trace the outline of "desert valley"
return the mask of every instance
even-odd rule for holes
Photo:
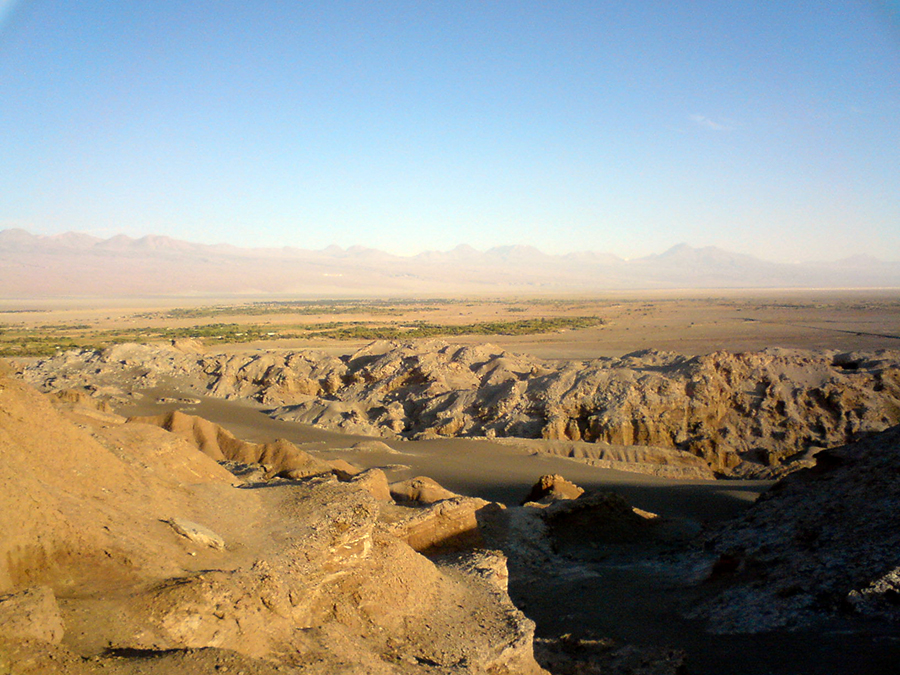
[[[48,241],[9,230],[1,234],[0,398],[0,673],[121,674],[229,673],[642,674],[892,673],[900,659],[900,298],[891,263],[845,262],[839,288],[816,288],[821,270],[765,266],[741,285],[745,260],[716,251],[681,248],[658,259],[627,263],[595,255],[561,261],[520,249],[476,255],[465,249],[399,264],[370,252],[274,252],[200,249],[169,240],[102,242],[75,236]],[[203,270],[222,270],[222,256],[247,263],[231,276],[203,276]],[[466,287],[453,291],[443,273],[465,268]],[[850,282],[854,264],[885,284]],[[536,264],[554,282],[528,287]],[[666,264],[693,276],[665,276]],[[131,269],[130,286],[115,282]]]
[[[896,675],[900,670],[900,15],[898,2],[508,2],[310,1],[88,2],[0,0],[0,384],[0,675]]]

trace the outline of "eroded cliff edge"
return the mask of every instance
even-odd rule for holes
[[[417,552],[406,540],[417,531],[426,545],[440,544],[440,531],[421,527],[427,508],[413,509],[418,519],[397,515],[404,508],[379,489],[379,475],[351,477],[321,465],[302,481],[276,477],[262,482],[239,480],[185,436],[141,421],[129,422],[111,413],[75,405],[61,411],[49,398],[18,381],[0,377],[0,612],[5,616],[0,644],[0,665],[15,672],[54,673],[212,672],[230,667],[250,673],[301,671],[307,673],[540,673],[532,654],[533,624],[512,605],[505,589],[505,560],[501,554],[481,550],[436,563]],[[456,515],[485,505],[460,500]],[[311,466],[295,455],[291,472]],[[266,451],[244,445],[228,451]]]
[[[456,346],[440,342],[407,344],[381,341],[341,358],[314,351],[273,351],[233,354],[202,352],[192,349],[121,344],[102,351],[69,352],[28,366],[22,375],[44,390],[85,387],[98,394],[123,397],[165,381],[198,394],[251,400],[268,407],[274,417],[346,432],[401,438],[476,437],[548,440],[550,451],[592,461],[663,467],[672,475],[703,476],[711,472],[734,477],[775,477],[812,463],[812,454],[823,448],[837,447],[900,422],[900,351],[848,352],[774,349],[747,353],[718,352],[696,357],[653,351],[587,361],[546,361],[488,345]]]
[[[0,585],[3,625],[2,658],[33,665],[33,672],[167,673],[233,668],[254,674],[274,672],[531,672],[531,625],[507,599],[505,559],[493,552],[468,548],[473,536],[508,553],[512,595],[529,614],[550,628],[538,642],[542,662],[555,673],[598,672],[682,672],[718,673],[740,653],[742,673],[780,672],[761,659],[773,645],[792,669],[818,649],[819,665],[840,656],[863,672],[881,673],[900,656],[890,636],[897,621],[898,429],[864,435],[858,443],[817,453],[810,469],[794,472],[736,521],[703,534],[675,521],[636,510],[614,495],[586,492],[553,477],[550,503],[507,508],[452,494],[423,479],[390,486],[379,470],[356,473],[311,456],[285,442],[247,443],[199,417],[174,413],[127,422],[78,392],[62,391],[54,403],[18,382],[5,380],[0,395],[0,479],[4,488]],[[613,651],[605,636],[623,621],[623,610],[642,649]],[[464,534],[463,553],[428,559],[415,552]],[[695,632],[685,643],[672,642],[689,625]],[[834,646],[820,639],[822,630],[841,638]],[[748,652],[745,634],[761,645]],[[571,634],[590,625],[593,634]]]

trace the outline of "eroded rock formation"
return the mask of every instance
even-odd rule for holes
[[[818,453],[816,465],[786,477],[765,494],[742,516],[709,537],[706,546],[719,556],[709,572],[710,583],[721,591],[695,610],[696,616],[709,619],[711,630],[724,633],[758,632],[801,626],[822,616],[872,617],[884,622],[900,623],[900,529],[897,522],[900,511],[900,426],[878,434],[874,434],[853,445]]]
[[[333,467],[325,461],[315,458],[282,438],[269,443],[253,443],[241,440],[222,427],[202,418],[176,411],[158,415],[128,418],[128,422],[155,425],[172,432],[194,443],[205,454],[214,460],[264,465],[271,475],[295,479],[331,472]]]
[[[731,475],[779,475],[807,463],[809,453],[843,444],[900,422],[900,352],[845,353],[774,349],[753,353],[716,353],[695,357],[652,351],[582,362],[552,362],[512,353],[490,345],[456,346],[436,342],[423,344],[375,343],[343,359],[316,352],[267,352],[256,354],[187,354],[170,349],[123,344],[101,352],[66,353],[26,369],[25,376],[46,390],[85,385],[98,394],[122,394],[124,389],[154,385],[161,377],[174,378],[195,391],[221,397],[251,399],[272,407],[275,417],[353,433],[410,438],[473,436],[534,438],[682,451],[699,458],[716,472]],[[669,464],[678,465],[677,453],[664,457]]]
[[[395,536],[382,516],[383,504],[363,487],[323,472],[301,481],[278,478],[265,483],[243,483],[198,448],[212,437],[222,441],[219,433],[182,436],[156,426],[59,411],[48,398],[20,382],[0,378],[0,617],[11,612],[18,618],[0,625],[0,664],[13,672],[72,673],[109,672],[119,673],[156,672],[208,672],[230,664],[247,673],[540,673],[531,651],[533,625],[511,603],[501,582],[471,570],[485,567],[483,551],[468,568],[464,549],[455,562],[437,565]],[[505,558],[494,553],[491,565],[505,568]],[[194,420],[181,431],[203,426]]]

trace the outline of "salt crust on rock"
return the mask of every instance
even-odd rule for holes
[[[752,633],[787,627],[798,628],[823,616],[868,616],[900,624],[900,576],[897,572],[900,531],[896,523],[900,505],[900,426],[872,435],[854,444],[818,454],[817,466],[789,475],[761,497],[746,513],[710,536],[706,546],[721,557],[710,573],[717,583],[724,586],[720,594],[695,609],[695,616],[708,619],[712,631],[726,633]]]

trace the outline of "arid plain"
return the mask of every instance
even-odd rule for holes
[[[773,347],[846,350],[896,348],[900,343],[900,290],[753,290],[632,292],[588,298],[472,298],[381,301],[305,301],[235,298],[152,298],[128,300],[0,300],[0,341],[11,344],[32,338],[90,344],[133,338],[139,340],[165,339],[167,333],[205,337],[209,346],[220,344],[231,349],[285,348],[314,348],[344,354],[366,343],[366,337],[355,339],[349,329],[390,329],[400,337],[420,323],[460,329],[459,335],[436,329],[433,337],[451,337],[453,342],[471,344],[489,341],[502,347],[550,359],[583,359],[621,355],[646,348],[696,355],[720,350],[747,351]],[[569,320],[576,317],[599,318],[597,326],[574,330],[564,326],[535,335],[526,326],[518,336],[512,323],[525,320]],[[477,334],[466,333],[464,326],[491,323],[503,324]],[[228,333],[202,329],[224,325],[235,327]],[[339,338],[327,334],[342,329],[349,333]],[[324,333],[309,338],[306,333]]]

